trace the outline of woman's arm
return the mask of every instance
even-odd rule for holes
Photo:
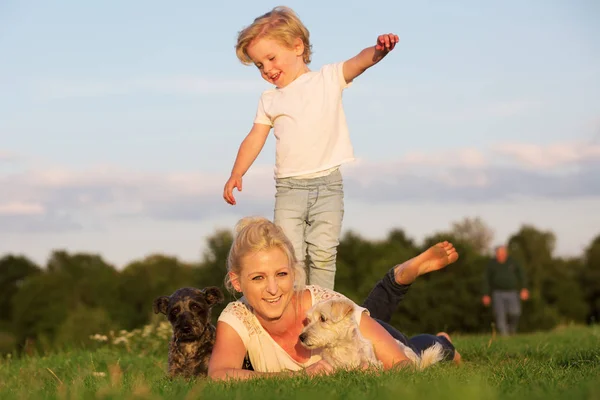
[[[242,340],[239,335],[229,324],[218,321],[216,329],[216,338],[208,369],[208,377],[216,380],[239,379],[248,379],[261,374],[255,371],[245,370],[241,368],[246,353],[246,349]]]
[[[359,328],[361,333],[364,337],[372,342],[377,359],[383,363],[383,366],[385,370],[395,367],[399,367],[410,366],[412,363],[405,354],[394,338],[376,321],[365,313],[362,315]]]
[[[333,368],[326,362],[323,359],[300,371],[286,371],[271,373],[246,370],[241,368],[246,353],[246,349],[238,333],[229,325],[223,322],[218,322],[216,330],[216,340],[209,364],[208,373],[208,377],[215,380],[224,380],[235,379],[244,380],[254,378],[260,376],[279,376],[286,377],[291,376],[295,373],[305,373],[310,376],[315,375],[328,374],[333,372]]]

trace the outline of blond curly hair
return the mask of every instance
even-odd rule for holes
[[[247,53],[248,46],[255,40],[259,38],[266,38],[276,40],[287,47],[292,48],[296,39],[301,39],[304,46],[303,59],[304,63],[308,65],[311,61],[312,49],[310,42],[310,34],[308,30],[296,14],[291,8],[283,6],[279,6],[274,8],[269,12],[256,18],[252,24],[239,32],[236,47],[236,54],[238,58],[243,64],[248,65],[252,64],[253,62]]]

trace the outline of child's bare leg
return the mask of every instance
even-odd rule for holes
[[[418,276],[441,269],[456,261],[459,257],[454,247],[451,243],[445,241],[436,244],[417,256],[399,265],[394,268],[394,275],[395,279],[398,284],[407,285],[412,284]]]

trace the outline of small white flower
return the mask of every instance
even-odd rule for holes
[[[114,339],[113,344],[118,345],[116,344],[124,343],[128,343],[128,339],[125,337],[116,337],[118,338]]]
[[[147,325],[143,327],[142,337],[146,337],[150,336],[153,332],[153,326],[151,325]]]
[[[90,335],[90,339],[101,342],[105,342],[108,341],[108,337],[105,335],[96,334],[91,336]]]

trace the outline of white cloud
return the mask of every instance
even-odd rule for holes
[[[408,153],[401,158],[401,163],[408,165],[413,165],[433,167],[455,167],[478,168],[485,167],[488,163],[485,153],[480,150],[472,148],[461,149],[432,152],[412,152]]]
[[[144,218],[159,220],[204,220],[233,212],[237,214],[271,214],[275,195],[271,166],[253,166],[244,179],[244,192],[234,192],[239,204],[234,207],[227,205],[221,197],[227,173],[176,172],[170,173],[140,172],[112,166],[103,166],[82,170],[43,166],[16,173],[0,175],[0,187],[11,188],[0,193],[0,214],[10,219],[0,223],[0,230],[21,229],[80,229],[87,226],[100,226],[108,220]],[[427,153],[409,153],[392,162],[375,162],[361,161],[344,167],[346,195],[348,200],[367,201],[372,204],[396,202],[481,203],[522,198],[571,199],[600,195],[600,146],[582,146],[576,142],[538,146],[519,144],[504,144],[485,151],[471,148]],[[552,173],[547,169],[574,165],[578,167]],[[508,157],[510,163],[502,162],[502,157]],[[16,218],[23,218],[26,223],[20,224]]]
[[[345,213],[343,231],[352,230],[369,239],[381,239],[392,229],[403,229],[407,235],[420,243],[427,236],[450,229],[452,223],[467,217],[479,216],[495,230],[495,243],[501,243],[517,232],[522,224],[531,224],[539,229],[552,231],[557,234],[556,255],[580,256],[583,251],[600,232],[599,197],[566,201],[539,198],[516,201],[502,201],[462,204],[427,201],[423,202],[392,202],[375,206],[370,202],[348,200]],[[133,261],[154,253],[172,255],[191,262],[200,260],[206,243],[206,237],[214,234],[216,229],[231,229],[244,212],[238,211],[207,218],[201,221],[191,220],[154,220],[147,218],[111,221],[102,229],[82,230],[75,227],[60,230],[61,226],[56,220],[52,230],[38,231],[34,234],[23,229],[0,233],[0,253],[25,254],[41,265],[45,263],[51,252],[57,249],[64,249],[70,252],[88,252],[101,254],[104,259],[120,268]],[[272,218],[272,210],[268,209],[260,215]],[[69,227],[64,220],[61,228]]]
[[[586,143],[582,142],[572,143],[555,143],[544,146],[520,143],[507,143],[498,145],[494,150],[496,153],[507,156],[515,160],[521,165],[538,169],[551,168],[573,165],[579,163],[596,160],[600,160],[600,144]]]
[[[40,215],[44,213],[45,209],[43,205],[39,203],[27,202],[9,202],[7,203],[0,203],[0,215]]]
[[[0,193],[0,215],[22,216],[33,222],[19,226],[20,231],[25,226],[37,227],[46,216],[52,220],[50,225],[56,224],[57,215],[62,222],[66,216],[69,221],[84,220],[101,225],[103,221],[113,218],[197,219],[207,218],[217,213],[228,212],[228,206],[221,197],[226,175],[195,172],[159,173],[138,172],[120,168],[105,166],[82,170],[73,170],[57,167],[42,167],[17,173],[0,175],[0,186],[12,189]],[[272,183],[272,168],[258,168],[253,169],[244,180],[244,192],[236,195],[243,205],[237,209],[251,211],[261,207],[267,198],[272,198],[274,191]],[[7,231],[19,223],[0,224],[0,230]],[[79,230],[79,224],[61,224],[61,229],[68,225]],[[39,218],[31,220],[33,214]]]

